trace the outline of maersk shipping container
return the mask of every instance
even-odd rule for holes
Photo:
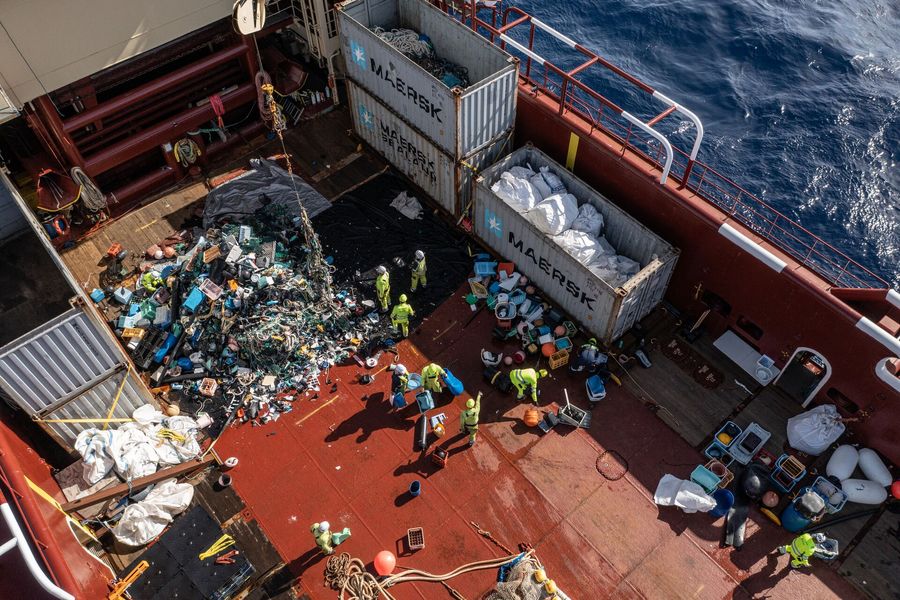
[[[348,77],[381,101],[395,113],[400,115],[454,159],[462,158],[483,147],[514,126],[517,91],[518,60],[423,0],[359,0],[337,7],[342,48]],[[470,86],[449,88],[440,80],[372,32],[376,26],[384,29],[409,28],[429,37],[439,57],[460,65],[468,70]]]
[[[360,87],[348,81],[348,89],[351,112],[356,133],[396,168],[424,191],[451,215],[457,216],[466,208],[472,196],[474,179],[481,170],[509,151],[512,138],[512,131],[505,132],[471,155],[457,161],[440,149],[432,142]]]
[[[542,152],[528,144],[502,159],[483,172],[475,183],[475,234],[499,255],[516,263],[517,270],[527,276],[563,310],[603,341],[609,343],[618,338],[659,304],[663,297],[675,267],[679,251],[608,200]],[[569,192],[577,198],[580,206],[588,201],[604,216],[603,234],[619,253],[638,261],[643,268],[623,285],[614,288],[533,225],[525,216],[491,191],[491,186],[512,166],[529,166],[535,171],[546,166],[560,177]]]

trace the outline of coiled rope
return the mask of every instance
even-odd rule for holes
[[[462,66],[437,56],[435,49],[428,37],[410,29],[393,29],[389,31],[376,27],[373,32],[386,42],[422,67],[451,88],[457,86],[468,87],[469,83],[468,70]]]
[[[435,55],[434,49],[431,43],[421,38],[419,33],[410,29],[392,29],[390,31],[377,27],[373,30],[375,34],[408,57],[413,58],[422,58],[431,57]]]
[[[107,207],[107,198],[88,175],[79,167],[73,167],[70,172],[72,180],[81,187],[80,197],[86,208],[92,212],[98,212]]]

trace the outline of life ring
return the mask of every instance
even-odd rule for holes
[[[56,215],[51,219],[42,223],[52,239],[65,236],[69,233],[69,225],[67,219],[61,215]]]

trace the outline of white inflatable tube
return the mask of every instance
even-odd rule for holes
[[[826,466],[826,472],[828,476],[832,476],[842,481],[851,477],[859,461],[859,453],[854,447],[847,445],[840,445],[834,452],[830,458]]]
[[[877,505],[883,503],[887,498],[887,489],[874,481],[859,479],[847,479],[842,481],[841,485],[843,490],[848,495],[848,501],[862,504]]]
[[[868,448],[859,449],[859,466],[866,478],[888,488],[892,483],[892,478],[888,469],[876,452]]]

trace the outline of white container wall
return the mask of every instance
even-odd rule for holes
[[[509,130],[475,153],[460,160],[454,160],[431,141],[358,86],[348,81],[348,89],[351,113],[356,133],[397,169],[424,191],[447,212],[456,217],[468,205],[472,195],[474,179],[479,171],[509,151],[512,135]]]
[[[477,181],[474,213],[475,233],[484,243],[502,257],[515,262],[517,270],[526,275],[569,315],[607,344],[618,338],[659,304],[663,297],[675,267],[679,251],[602,196],[549,157],[529,144],[502,159],[485,171]],[[640,262],[642,270],[618,288],[612,287],[537,228],[522,214],[492,192],[491,187],[509,167],[526,165],[535,170],[546,166],[560,177],[569,192],[577,198],[580,204],[590,202],[604,217],[604,234],[618,252]]]
[[[359,0],[337,8],[342,47],[348,77],[377,98],[395,113],[400,115],[454,159],[464,157],[483,147],[514,126],[517,91],[518,61],[457,21],[422,0]],[[449,88],[441,81],[372,32],[376,26],[384,29],[409,28],[428,36],[439,56],[468,69],[470,84],[467,88]]]

